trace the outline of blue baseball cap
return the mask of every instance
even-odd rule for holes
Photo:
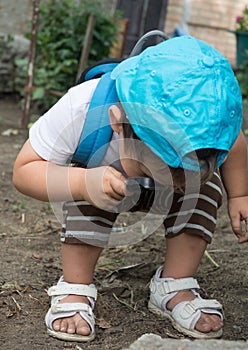
[[[117,95],[122,105],[136,135],[158,156],[171,167],[180,167],[191,170],[195,169],[188,155],[196,150],[210,148],[218,150],[217,166],[221,165],[238,136],[242,123],[242,99],[238,83],[227,59],[218,51],[206,43],[191,36],[183,36],[167,40],[157,45],[149,47],[137,56],[131,57],[123,61],[112,71],[111,78],[116,80]]]

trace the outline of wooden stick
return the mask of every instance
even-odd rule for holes
[[[25,89],[25,93],[24,106],[23,113],[21,121],[21,128],[25,129],[27,126],[29,119],[30,106],[32,94],[33,79],[34,73],[34,68],[35,56],[36,48],[37,36],[38,28],[39,10],[39,6],[40,0],[33,0],[33,7],[32,24],[31,43],[30,41],[29,56],[28,70],[27,79],[27,84]]]
[[[80,61],[77,74],[76,81],[79,79],[82,72],[86,67],[89,55],[91,45],[93,36],[93,31],[95,26],[96,20],[96,15],[92,13],[91,13],[88,20],[86,32],[82,50],[81,55]]]

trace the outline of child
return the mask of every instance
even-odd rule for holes
[[[248,213],[247,152],[245,139],[241,131],[242,102],[238,85],[228,62],[218,51],[201,41],[189,36],[168,40],[145,50],[139,55],[128,59],[119,64],[112,73],[120,103],[109,107],[109,115],[113,136],[100,166],[93,168],[71,166],[67,162],[77,149],[90,99],[100,79],[91,80],[74,87],[53,107],[32,126],[29,139],[24,145],[15,162],[13,180],[17,189],[26,195],[45,201],[63,201],[66,215],[62,249],[62,261],[63,275],[56,286],[50,288],[48,293],[52,298],[52,306],[46,316],[46,323],[49,334],[60,339],[80,341],[91,341],[95,336],[93,308],[97,293],[93,280],[94,269],[103,247],[107,245],[111,228],[118,214],[118,206],[126,196],[126,185],[128,177],[151,177],[161,186],[172,191],[161,205],[160,210],[166,233],[166,254],[163,266],[159,267],[150,284],[150,300],[148,306],[151,311],[171,320],[174,327],[185,334],[197,338],[216,338],[222,335],[223,319],[218,301],[202,299],[196,290],[200,287],[193,277],[215,229],[217,209],[221,203],[222,192],[218,168],[227,194],[229,214],[233,230],[240,244],[248,241]],[[246,222],[246,232],[242,233],[241,220]]]

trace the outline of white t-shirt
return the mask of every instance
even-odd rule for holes
[[[97,85],[100,79],[93,79],[73,87],[47,112],[36,121],[31,128],[29,134],[30,143],[35,152],[42,158],[46,160],[60,165],[64,165],[68,163],[75,151],[78,145],[91,99]],[[119,152],[115,143],[110,143],[104,158],[101,164],[110,164],[117,159],[119,159]],[[118,135],[114,132],[113,135],[112,140],[118,139]]]

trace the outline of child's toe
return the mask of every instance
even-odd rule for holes
[[[61,332],[65,332],[66,333],[68,329],[68,324],[67,319],[62,319],[61,321],[60,330]]]
[[[201,316],[201,317],[197,323],[195,328],[197,328],[195,329],[201,332],[207,333],[211,331],[212,329],[212,325],[210,319],[204,315],[205,316]]]
[[[57,321],[56,319],[53,323],[53,329],[56,331],[60,331],[61,327],[61,321],[59,318]]]
[[[223,325],[223,323],[220,318],[216,315],[214,315],[202,314],[201,318],[199,320],[196,325],[196,329],[201,332],[207,333],[213,331],[217,331],[221,329]]]

